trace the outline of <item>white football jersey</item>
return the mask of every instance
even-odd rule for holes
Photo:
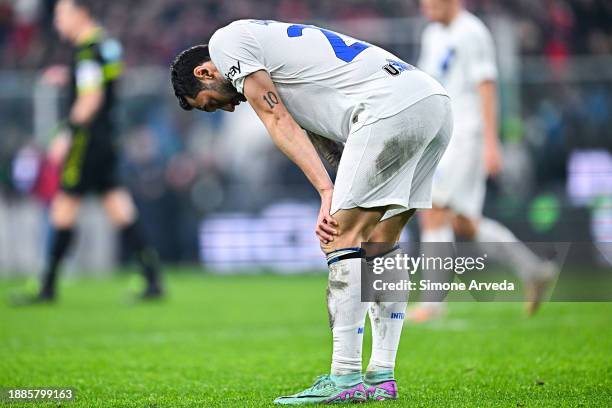
[[[463,10],[452,22],[449,26],[438,23],[430,23],[423,33],[421,53],[418,67],[436,78],[447,90],[452,100],[455,126],[456,130],[471,130],[464,133],[473,134],[473,129],[480,130],[482,120],[480,100],[478,92],[478,84],[486,80],[496,80],[497,74],[494,45],[489,31],[482,21],[472,14]],[[459,138],[463,136],[456,133]]]
[[[345,142],[349,134],[364,125],[394,115],[426,97],[437,94],[447,95],[444,88],[434,79],[388,52],[371,44],[315,26],[256,20],[238,20],[216,31],[209,41],[209,49],[212,61],[222,74],[233,83],[237,90],[242,93],[245,77],[258,70],[264,70],[269,73],[286,107],[298,124],[303,128],[333,140]]]

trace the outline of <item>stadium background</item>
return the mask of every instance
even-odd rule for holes
[[[10,301],[35,290],[45,252],[47,231],[46,208],[53,186],[42,159],[61,112],[62,92],[40,80],[46,67],[70,61],[67,45],[60,43],[52,27],[52,0],[0,0],[0,407],[41,406],[37,403],[7,402],[4,397],[8,388],[73,387],[76,401],[49,405],[77,407],[269,407],[274,398],[304,388],[315,374],[329,370],[331,336],[327,321],[324,263],[312,232],[319,200],[297,168],[277,151],[248,107],[242,106],[233,114],[196,114],[181,111],[170,89],[168,63],[182,48],[205,41],[217,27],[240,17],[319,23],[389,48],[409,62],[415,62],[423,21],[416,0],[95,0],[101,22],[124,43],[127,68],[121,92],[121,167],[123,179],[135,196],[146,228],[163,258],[167,296],[161,301],[139,302],[135,297],[141,280],[129,264],[120,241],[109,226],[96,199],[88,202],[81,213],[78,244],[62,272],[59,302],[20,308]],[[506,224],[522,239],[534,241],[612,241],[612,122],[612,3],[608,0],[469,0],[465,4],[485,20],[494,33],[501,73],[501,130],[505,160],[503,175],[490,184],[485,212]],[[421,325],[405,323],[396,370],[401,389],[397,407],[612,407],[612,338],[609,334],[612,303],[556,302],[545,303],[537,315],[527,319],[518,302],[452,302],[447,317]],[[570,283],[586,283],[588,300],[595,286],[610,299],[609,281],[590,280],[589,268],[569,268]],[[370,355],[370,326],[365,326],[364,356]],[[418,238],[414,222],[404,238],[413,241]],[[284,274],[306,269],[320,271],[315,274]],[[218,276],[205,271],[220,273],[239,271],[250,273]]]
[[[150,237],[166,263],[203,264],[211,271],[272,269],[283,272],[324,267],[312,229],[318,207],[317,196],[300,172],[274,148],[252,111],[243,106],[235,113],[189,114],[180,110],[171,92],[167,66],[177,52],[196,43],[205,43],[215,29],[238,18],[256,18],[318,23],[388,48],[409,62],[416,62],[420,33],[425,24],[416,0],[304,1],[295,0],[227,1],[148,0],[99,2],[98,16],[102,24],[123,43],[127,68],[121,92],[121,143],[123,180],[133,193]],[[504,171],[489,187],[485,212],[508,225],[520,238],[531,241],[612,241],[612,111],[612,3],[605,0],[578,0],[514,1],[466,0],[468,9],[483,17],[494,33],[501,75],[500,94],[502,117],[500,129],[504,152]],[[60,42],[52,27],[52,0],[0,0],[0,276],[36,275],[44,258],[48,180],[41,176],[42,156],[60,116],[63,92],[41,80],[41,72],[50,65],[68,63],[68,47]],[[74,274],[84,271],[106,273],[125,257],[97,202],[91,200],[82,211],[79,244],[66,268]],[[413,224],[405,239],[414,239],[416,231]]]

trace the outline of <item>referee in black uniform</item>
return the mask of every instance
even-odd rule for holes
[[[137,214],[130,193],[119,185],[116,172],[117,168],[116,132],[113,110],[117,102],[116,84],[122,73],[121,46],[116,40],[107,37],[92,15],[92,6],[96,0],[58,0],[55,7],[55,26],[61,37],[74,45],[74,55],[70,71],[69,110],[67,120],[71,135],[70,145],[61,174],[61,190],[55,197],[51,205],[51,219],[53,230],[51,246],[38,298],[41,302],[55,299],[58,268],[71,243],[82,197],[86,194],[93,193],[101,196],[105,210],[111,222],[124,233],[142,268],[147,285],[143,297],[158,297],[162,294],[157,254],[144,240],[137,225]]]

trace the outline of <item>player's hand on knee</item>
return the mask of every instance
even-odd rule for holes
[[[326,244],[334,240],[334,236],[338,235],[337,229],[338,225],[337,221],[330,214],[331,209],[332,191],[321,193],[321,206],[317,221],[316,229],[315,232],[322,244]]]

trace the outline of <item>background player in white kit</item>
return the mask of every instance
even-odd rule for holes
[[[487,254],[510,264],[526,285],[528,305],[528,311],[532,313],[536,310],[546,283],[554,273],[554,267],[551,263],[540,260],[505,227],[496,221],[482,216],[487,176],[494,176],[502,169],[498,135],[496,79],[497,75],[494,45],[491,34],[483,22],[463,8],[461,0],[420,0],[423,12],[432,22],[426,28],[422,36],[421,54],[418,67],[436,78],[444,85],[452,99],[454,122],[453,137],[436,171],[432,193],[433,208],[420,214],[422,242],[453,242],[456,233],[466,238],[483,243],[493,242],[514,243],[510,245],[487,246],[487,250],[496,249],[495,253]],[[445,310],[441,302],[427,302],[410,311],[408,318],[413,321],[424,321],[438,316]]]
[[[363,255],[360,244],[368,241],[389,243],[387,254],[367,254],[392,257],[399,251],[394,247],[402,230],[416,208],[431,207],[431,187],[433,172],[447,146],[452,130],[452,116],[450,102],[443,87],[432,78],[380,48],[318,27],[268,21],[240,20],[218,30],[211,38],[208,46],[196,46],[180,54],[171,67],[173,88],[182,108],[211,112],[220,109],[231,111],[242,101],[248,101],[266,127],[274,143],[297,164],[320,194],[321,204],[316,230],[329,265],[328,308],[333,337],[331,375],[320,376],[312,387],[293,395],[275,399],[278,404],[296,404],[363,401],[367,399],[397,399],[397,387],[394,377],[395,359],[403,323],[406,302],[361,303],[360,295],[361,259]],[[334,186],[311,141],[302,129],[307,130],[317,141],[322,139],[345,144]],[[365,318],[368,311],[373,324],[373,349],[371,358],[363,379],[361,353]]]

